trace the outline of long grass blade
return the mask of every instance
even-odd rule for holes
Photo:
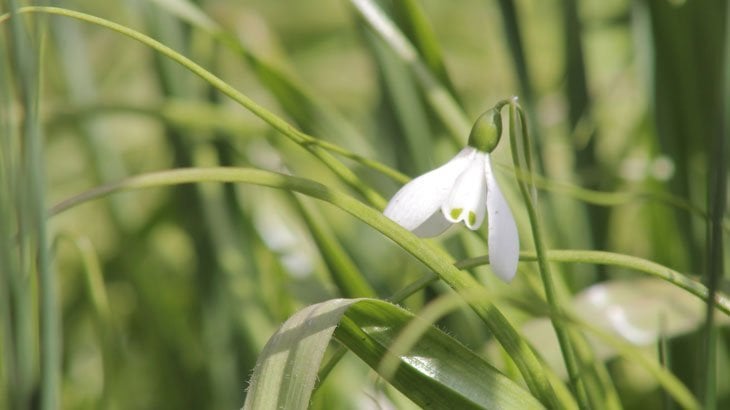
[[[266,122],[275,129],[312,153],[318,158],[349,186],[364,196],[372,204],[379,207],[385,207],[386,200],[368,185],[362,183],[357,175],[330,154],[319,147],[319,144],[313,142],[316,138],[303,133],[232,87],[228,84],[188,58],[176,52],[169,47],[141,33],[110,21],[86,14],[62,8],[29,6],[19,9],[19,13],[42,13],[59,15],[74,18],[108,28],[142,43],[154,49],[174,61],[182,65],[196,75],[206,80],[209,84],[241,105]],[[0,22],[4,20],[8,16],[0,16]]]
[[[39,279],[40,329],[41,409],[55,409],[59,407],[61,382],[61,330],[58,299],[58,285],[51,261],[45,212],[44,148],[44,143],[39,120],[40,88],[40,78],[39,69],[41,50],[40,45],[32,43],[29,27],[21,20],[18,5],[14,0],[9,0],[12,16],[9,21],[10,29],[11,49],[18,86],[20,105],[24,112],[21,128],[23,137],[22,168],[23,182],[20,186],[26,190],[23,194],[27,204],[25,222],[29,224],[21,227],[20,238],[29,234],[33,248],[32,254],[37,258],[37,264],[26,265],[36,267]],[[41,30],[36,30],[35,34],[39,35]]]
[[[313,181],[255,169],[223,168],[211,168],[209,169],[184,169],[148,174],[105,185],[62,202],[53,207],[50,213],[55,214],[73,207],[81,203],[122,190],[157,187],[196,182],[229,182],[248,183],[295,191],[328,202],[365,222],[391,239],[439,275],[442,280],[458,292],[469,296],[469,304],[499,341],[515,362],[532,393],[549,407],[574,408],[575,404],[566,396],[556,396],[547,375],[551,374],[540,363],[529,346],[523,340],[504,316],[489,300],[489,296],[481,285],[468,274],[454,267],[450,257],[441,250],[419,239],[375,210],[351,197]]]

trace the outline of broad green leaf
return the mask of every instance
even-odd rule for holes
[[[309,306],[298,312],[285,322],[271,338],[259,356],[249,387],[243,409],[265,410],[270,409],[306,409],[308,405],[322,358],[334,330],[348,306],[357,300],[337,299]]]
[[[390,354],[389,348],[404,326],[414,319],[414,315],[390,303],[374,299],[335,299],[307,307],[290,318],[269,341],[260,356],[251,381],[244,409],[303,409],[307,408],[324,352],[333,335],[374,369],[378,369],[382,360]],[[470,409],[492,408],[509,409],[539,409],[543,406],[524,389],[500,373],[477,355],[449,336],[431,325],[416,344],[398,358],[400,365],[393,376],[388,378],[389,382],[417,404],[425,408],[447,408]]]

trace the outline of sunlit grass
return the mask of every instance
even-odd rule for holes
[[[727,167],[730,45],[726,2],[526,2],[348,1],[230,1],[66,2],[53,9],[9,0],[0,6],[0,354],[0,408],[241,408],[363,408],[380,407],[539,408],[724,408],[730,401],[725,264],[728,258]],[[389,197],[403,183],[451,158],[465,144],[474,119],[503,99],[504,138],[492,156],[501,185],[518,221],[522,250],[517,278],[507,285],[490,273],[485,226],[473,233],[456,226],[439,239],[419,239],[380,214]]]

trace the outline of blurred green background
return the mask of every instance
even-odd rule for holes
[[[201,184],[119,193],[43,220],[44,209],[85,190],[132,175],[180,167],[236,166],[275,170],[319,181],[362,198],[313,156],[188,71],[145,46],[115,32],[66,17],[30,13],[3,21],[0,33],[1,220],[2,232],[0,408],[33,408],[40,403],[43,293],[43,244],[48,244],[47,266],[56,283],[54,311],[60,328],[61,408],[240,408],[257,356],[278,325],[303,306],[331,298],[357,296],[357,288],[339,282],[318,234],[335,242],[380,299],[388,297],[425,273],[425,268],[376,231],[331,206],[303,197],[252,185]],[[516,94],[528,112],[536,156],[542,222],[551,248],[604,250],[647,258],[723,290],[727,284],[712,264],[729,258],[730,247],[718,248],[707,215],[724,224],[719,239],[728,232],[726,194],[730,46],[725,0],[461,0],[377,1],[416,47],[423,64],[470,121],[500,100]],[[102,2],[72,0],[43,2],[105,18],[148,35],[195,61],[241,92],[310,135],[388,165],[414,177],[450,159],[467,140],[445,121],[417,73],[379,36],[348,1],[111,0]],[[681,325],[646,343],[651,350],[664,342],[669,368],[699,396],[703,396],[703,304],[684,293],[671,298],[649,284],[646,292],[623,299],[639,274],[609,266],[556,264],[558,273],[575,295],[590,286],[624,284],[603,290],[649,327],[676,320]],[[392,389],[385,389],[365,364],[348,354],[314,395],[313,409],[376,408],[390,400],[400,409],[410,405]],[[609,369],[626,408],[672,408],[661,389],[636,364],[610,353]],[[466,309],[446,316],[438,325],[477,352],[493,356],[490,335]],[[493,155],[498,175],[519,221],[523,249],[532,249],[527,218],[518,194],[506,139]],[[497,281],[485,266],[471,270],[496,295],[532,300],[535,268],[525,263],[511,287]],[[456,259],[486,254],[484,244],[460,226],[442,241]],[[388,199],[400,184],[354,160],[342,160],[371,189]],[[729,405],[727,332],[721,331],[717,346],[718,406]],[[403,302],[414,312],[447,290],[435,283]],[[536,314],[506,301],[500,304],[516,324],[526,323]],[[16,1],[4,0],[0,13],[16,9]],[[608,311],[596,308],[596,322]]]

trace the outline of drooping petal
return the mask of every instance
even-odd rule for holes
[[[434,216],[448,196],[457,178],[468,164],[477,151],[473,148],[467,146],[452,159],[444,165],[418,177],[402,187],[393,197],[384,210],[384,215],[400,225],[422,237],[433,236],[437,235],[448,227],[440,220],[438,216]]]
[[[485,159],[485,170],[487,189],[488,235],[488,245],[490,264],[493,272],[506,282],[510,282],[515,277],[519,255],[519,238],[516,223],[510,208],[498,186],[491,165],[488,154]]]
[[[471,160],[469,164],[459,176],[454,185],[447,199],[442,206],[441,209],[445,218],[453,223],[464,221],[465,225],[470,229],[475,230],[480,227],[484,219],[486,212],[487,189],[485,175],[485,153],[477,152]]]

